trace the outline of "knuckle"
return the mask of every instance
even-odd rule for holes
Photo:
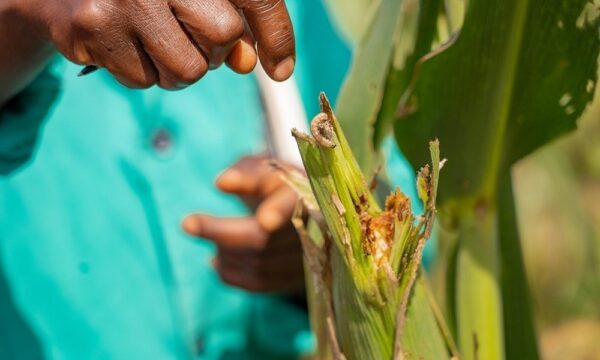
[[[231,45],[242,37],[245,30],[243,21],[239,15],[223,14],[216,19],[215,26],[216,31],[211,35],[209,40],[216,46],[223,46],[223,47]]]
[[[71,20],[72,25],[74,29],[90,33],[102,28],[105,22],[108,17],[104,10],[94,2],[88,1],[76,9],[73,13]]]

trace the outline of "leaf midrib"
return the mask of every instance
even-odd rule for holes
[[[498,114],[492,123],[497,126],[493,129],[497,135],[492,137],[493,141],[489,147],[490,161],[487,165],[482,186],[482,194],[485,198],[490,200],[494,198],[495,193],[503,159],[502,157],[512,106],[513,95],[518,73],[518,65],[524,37],[524,32],[530,0],[520,0],[515,2],[514,20],[511,27],[509,38],[505,45],[506,46],[504,65],[499,74],[499,79],[506,79],[506,81],[501,80],[502,88],[498,93],[500,97],[495,104],[497,109],[490,114]]]

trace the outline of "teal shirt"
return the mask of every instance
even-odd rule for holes
[[[210,73],[202,81],[182,91],[170,92],[155,88],[143,91],[124,89],[104,70],[81,78],[75,76],[80,68],[59,58],[35,82],[0,112],[0,358],[20,359],[43,357],[61,359],[261,359],[294,358],[310,350],[312,346],[305,311],[281,297],[251,294],[222,284],[210,264],[215,252],[212,243],[187,237],[180,229],[181,218],[194,211],[221,216],[243,216],[249,212],[237,198],[217,192],[213,183],[218,174],[241,157],[265,151],[263,113],[255,77],[236,75],[224,68]],[[297,78],[308,114],[316,113],[318,91],[325,90],[334,100],[348,65],[349,51],[337,37],[318,1],[288,1],[293,16],[298,46]],[[407,183],[412,182],[412,173],[400,157],[399,162]]]

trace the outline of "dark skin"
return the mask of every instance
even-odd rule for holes
[[[249,73],[256,64],[258,55],[266,72],[275,80],[282,81],[292,75],[295,61],[295,47],[292,27],[285,4],[282,0],[0,0],[0,106],[24,88],[43,68],[57,50],[70,60],[81,65],[96,65],[107,69],[124,85],[134,88],[145,88],[156,85],[166,89],[180,89],[197,81],[208,71],[225,63],[237,73]],[[209,239],[217,245],[216,269],[226,283],[249,290],[264,292],[298,293],[302,291],[303,281],[300,243],[289,221],[296,202],[295,195],[263,160],[253,157],[242,160],[219,178],[217,185],[221,190],[240,196],[257,211],[254,216],[238,219],[215,218],[207,215],[192,215],[185,220],[184,227],[191,235]]]
[[[281,172],[272,168],[264,157],[245,157],[227,170],[217,179],[216,185],[222,191],[238,196],[249,206],[255,209],[254,215],[238,218],[221,218],[203,214],[193,214],[186,217],[181,227],[190,235],[212,241],[217,246],[217,254],[214,262],[216,270],[225,283],[254,292],[266,292],[293,295],[303,294],[304,284],[301,244],[290,220],[297,202],[297,195],[281,178]]]
[[[257,53],[265,70],[274,80],[281,81],[291,76],[295,62],[295,47],[292,25],[284,2],[280,0],[3,0],[0,4],[0,48],[5,49],[0,56],[0,105],[27,85],[43,67],[56,50],[77,64],[99,66],[107,69],[124,85],[134,88],[146,88],[156,84],[166,89],[181,89],[201,79],[209,69],[216,68],[224,62],[236,72],[247,73],[255,67]]]

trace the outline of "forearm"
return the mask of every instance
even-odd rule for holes
[[[17,12],[10,5],[11,1],[0,1],[0,107],[22,90],[40,73],[55,52],[54,47],[39,36],[35,29],[28,27]]]

